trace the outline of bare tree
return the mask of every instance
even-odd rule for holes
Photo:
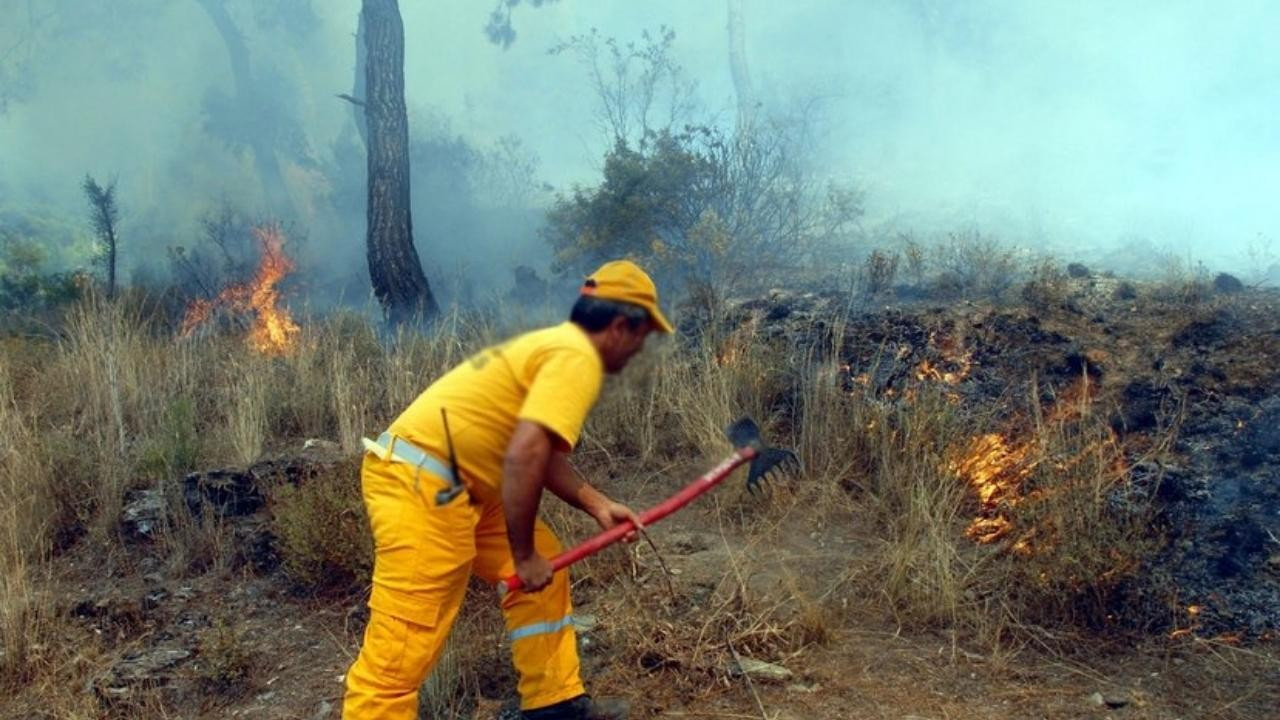
[[[745,51],[745,34],[742,4],[741,0],[728,0],[728,37],[730,69],[736,95],[738,112],[737,127],[739,133],[748,133],[755,113],[755,99]]]
[[[615,37],[604,36],[594,29],[585,34],[573,36],[553,47],[550,54],[569,53],[576,57],[587,72],[597,100],[597,123],[613,144],[622,143],[634,148],[641,146],[648,137],[672,130],[692,115],[695,103],[693,84],[686,79],[672,52],[675,30],[662,25],[656,32],[642,29],[640,41],[619,42]]]
[[[116,274],[118,250],[118,236],[117,231],[118,209],[115,197],[115,181],[104,187],[98,184],[90,175],[86,175],[82,187],[91,207],[91,221],[99,243],[98,261],[105,267],[108,299],[114,299],[116,292]]]
[[[238,123],[244,123],[252,117],[255,121],[251,129],[247,123],[223,129],[233,142],[247,146],[253,157],[255,167],[272,212],[283,214],[291,218],[295,215],[293,205],[287,190],[272,134],[279,135],[275,104],[264,93],[259,91],[244,36],[233,20],[224,0],[195,0],[210,18],[222,39],[227,52],[236,93],[230,100],[230,107],[217,114],[236,118]],[[264,132],[259,125],[265,125],[269,131]],[[211,120],[211,124],[218,124],[219,120]]]
[[[364,0],[362,10],[366,54],[364,107],[367,130],[368,166],[367,255],[372,285],[389,321],[396,324],[434,315],[438,309],[414,246],[410,202],[410,166],[407,112],[404,95],[404,30],[397,0]]]

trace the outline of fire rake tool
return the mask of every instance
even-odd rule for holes
[[[743,417],[726,428],[726,435],[735,448],[734,452],[715,467],[661,503],[639,514],[640,521],[647,527],[680,509],[718,484],[743,464],[750,463],[747,480],[747,489],[754,494],[758,491],[762,480],[775,470],[784,471],[788,468],[797,468],[799,463],[795,454],[789,450],[764,446],[758,426],[749,418]],[[553,570],[558,571],[613,544],[635,529],[634,523],[627,521],[602,532],[550,559]],[[498,584],[499,595],[520,590],[523,584],[518,576],[512,575]]]

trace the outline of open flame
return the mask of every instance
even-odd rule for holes
[[[972,487],[979,501],[980,512],[966,529],[966,536],[980,543],[992,543],[1006,536],[1012,529],[1012,524],[1001,509],[1017,504],[1022,496],[1021,487],[1039,461],[1032,458],[1032,442],[1014,443],[999,433],[990,433],[975,437],[962,458],[952,464],[952,470]]]
[[[966,379],[970,372],[972,365],[971,357],[967,354],[954,357],[946,358],[948,364],[952,365],[954,369],[947,369],[940,366],[936,366],[927,359],[921,361],[915,371],[916,379],[922,381],[929,380],[950,385],[955,385]]]
[[[966,529],[966,536],[979,543],[990,544],[1005,537],[1015,528],[1006,511],[1028,497],[1023,486],[1042,461],[1051,460],[1054,471],[1065,472],[1097,449],[1096,443],[1078,449],[1072,454],[1050,458],[1043,438],[1033,430],[1021,437],[992,433],[975,436],[965,448],[960,457],[951,463],[951,470],[972,488],[979,503],[979,512]],[[1058,394],[1057,399],[1043,415],[1043,422],[1054,423],[1079,421],[1096,395],[1097,386],[1084,376]],[[1024,553],[1032,552],[1032,538],[1025,534],[1012,544],[1013,551]],[[1099,442],[1113,446],[1117,442],[1114,434],[1108,429],[1106,438]],[[1123,455],[1115,454],[1114,463],[1123,463]],[[1049,490],[1041,489],[1035,492],[1042,497]],[[1113,468],[1118,476],[1123,474],[1121,467]]]
[[[215,312],[221,310],[253,316],[246,341],[257,352],[272,355],[288,354],[296,344],[296,337],[300,329],[286,308],[281,305],[277,284],[295,268],[294,262],[283,251],[285,237],[277,224],[252,228],[260,244],[261,259],[252,281],[224,288],[214,299],[196,299],[186,309],[180,332],[183,337],[189,336],[210,319]]]
[[[956,385],[968,378],[973,365],[972,350],[964,348],[963,339],[958,340],[948,336],[940,338],[931,332],[927,344],[940,350],[941,360],[937,365],[926,358],[916,367],[915,376],[917,380],[939,382],[949,385]]]

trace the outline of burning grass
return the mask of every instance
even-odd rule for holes
[[[225,288],[213,299],[197,299],[187,308],[182,321],[181,334],[186,338],[210,320],[216,312],[225,311],[240,316],[250,315],[249,329],[246,339],[249,346],[259,353],[275,355],[287,354],[293,350],[300,329],[287,309],[282,306],[278,284],[295,269],[294,261],[284,252],[285,237],[279,225],[267,225],[253,228],[260,250],[259,265],[251,281]]]

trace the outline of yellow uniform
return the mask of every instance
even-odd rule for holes
[[[376,550],[370,618],[360,654],[348,673],[344,718],[416,718],[418,687],[437,661],[472,572],[491,583],[515,573],[501,499],[502,465],[517,420],[534,421],[555,433],[563,451],[576,445],[583,424],[600,391],[605,367],[583,329],[569,322],[528,333],[478,353],[433,383],[397,418],[378,443],[368,443],[362,469],[362,491],[371,522]],[[571,614],[567,571],[559,571],[548,586],[538,593],[513,593],[502,600],[524,710],[547,706],[583,694]],[[460,478],[467,491],[441,504],[438,492],[450,488],[450,457],[441,410],[445,411]],[[560,542],[540,519],[535,526],[535,550],[547,559],[561,551]]]

